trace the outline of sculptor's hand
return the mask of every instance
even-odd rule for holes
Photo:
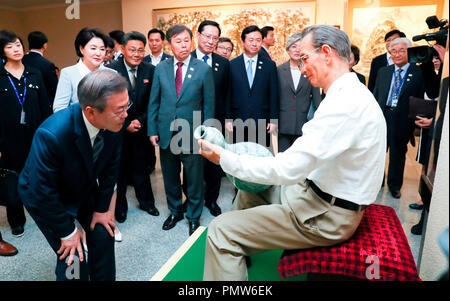
[[[200,148],[199,153],[204,157],[210,161],[218,165],[220,165],[220,158],[221,154],[224,149],[223,148],[219,146],[202,139],[199,139],[198,142],[200,146]]]

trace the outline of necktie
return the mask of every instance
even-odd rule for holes
[[[184,63],[182,62],[178,62],[177,65],[178,67],[176,71],[175,81],[176,87],[177,97],[179,96],[182,86],[182,67]]]
[[[248,64],[247,71],[247,75],[250,88],[252,87],[253,77],[253,73],[252,66],[253,60],[251,59],[249,59]]]
[[[400,67],[397,71],[397,73],[394,84],[392,87],[391,92],[391,96],[388,102],[387,106],[396,107],[397,105],[398,98],[398,94],[400,90],[400,87],[402,78],[401,74],[403,70]]]
[[[206,64],[209,58],[207,55],[205,55],[203,56],[203,60]]]
[[[135,89],[136,83],[136,79],[135,74],[136,68],[134,67],[130,69],[131,75],[130,82],[131,80],[131,85],[134,91]]]
[[[101,130],[97,135],[94,141],[93,148],[93,160],[94,164],[95,164],[102,150],[104,145],[103,130]]]

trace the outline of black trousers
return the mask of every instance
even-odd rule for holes
[[[387,183],[390,190],[395,191],[400,191],[403,183],[404,171],[405,166],[407,149],[407,145],[409,141],[409,136],[405,133],[397,133],[395,128],[396,122],[396,111],[387,109],[385,113],[386,120],[387,124],[387,150],[389,150],[389,162],[387,176]]]
[[[98,223],[92,231],[90,228],[90,223],[92,219],[92,213],[89,214],[80,209],[77,219],[80,223],[86,232],[86,242],[89,252],[87,257],[85,251],[84,261],[80,263],[78,252],[75,253],[77,257],[69,268],[66,263],[68,256],[62,261],[57,253],[61,246],[61,241],[52,230],[52,225],[47,222],[35,208],[27,207],[28,211],[45,237],[55,253],[57,257],[56,269],[55,272],[57,281],[114,281],[116,276],[115,259],[114,240],[103,226]]]
[[[148,168],[148,155],[145,153],[146,149],[145,144],[146,137],[136,136],[124,133],[122,150],[120,171],[117,186],[116,216],[119,213],[126,214],[128,207],[126,195],[127,186],[130,184],[134,187],[137,199],[142,209],[147,210],[150,206],[154,206],[154,198]]]
[[[284,134],[279,133],[278,136],[278,150],[279,152],[283,152],[292,146],[292,145],[299,136],[300,138],[300,135],[296,135]]]

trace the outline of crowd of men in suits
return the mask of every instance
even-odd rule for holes
[[[230,39],[221,37],[220,25],[211,19],[200,23],[195,37],[190,28],[180,24],[174,25],[165,33],[159,29],[151,29],[146,36],[136,31],[125,33],[119,30],[111,32],[105,47],[106,58],[104,65],[123,77],[124,81],[107,74],[88,75],[97,86],[101,80],[116,82],[118,95],[126,90],[126,96],[116,100],[119,110],[112,114],[124,122],[114,124],[101,123],[89,108],[97,106],[84,99],[77,107],[70,106],[64,113],[56,114],[46,123],[33,143],[29,158],[19,183],[24,204],[56,252],[61,253],[59,239],[72,232],[71,225],[61,219],[64,210],[72,211],[81,210],[107,212],[113,189],[118,191],[114,213],[115,220],[121,223],[127,219],[126,186],[133,185],[141,209],[154,216],[160,215],[155,203],[150,176],[155,167],[155,147],[159,147],[159,155],[170,216],[164,221],[163,230],[170,230],[187,215],[190,235],[197,229],[204,204],[215,217],[221,214],[221,209],[217,204],[223,172],[219,166],[210,162],[194,151],[196,141],[191,136],[187,142],[179,139],[172,145],[184,126],[173,121],[184,120],[192,134],[194,129],[193,111],[201,111],[201,121],[216,119],[223,134],[231,134],[234,142],[253,141],[271,148],[271,135],[279,129],[283,147],[280,151],[287,150],[301,134],[301,126],[311,118],[320,105],[321,98],[320,91],[312,86],[307,77],[301,75],[292,83],[291,68],[288,63],[277,67],[270,54],[270,47],[275,44],[274,27],[267,26],[261,29],[255,25],[244,28],[241,35],[244,52],[230,61],[234,46]],[[407,119],[409,95],[423,98],[425,90],[431,98],[437,95],[425,86],[423,70],[408,62],[407,49],[411,44],[399,30],[386,33],[386,52],[372,61],[368,87],[378,101],[387,122],[387,139],[390,152],[387,182],[394,198],[400,197],[407,144],[413,132],[414,122]],[[103,142],[109,149],[103,159],[94,160],[95,167],[88,178],[81,169],[75,174],[72,165],[62,166],[72,178],[86,179],[86,183],[78,184],[65,191],[67,198],[74,201],[70,206],[57,213],[57,205],[44,215],[40,214],[44,194],[52,196],[58,187],[46,187],[46,181],[32,178],[46,172],[56,176],[54,163],[51,159],[47,170],[37,170],[41,165],[38,158],[46,148],[50,154],[63,146],[51,144],[61,139],[68,144],[67,148],[78,147],[84,154],[95,152],[94,136],[90,136],[92,145],[80,143],[75,146],[57,133],[56,137],[47,137],[46,133],[61,124],[72,122],[76,128],[84,126],[80,111],[84,113],[92,125],[98,124],[119,134],[106,134]],[[29,51],[23,62],[40,70],[50,99],[54,99],[58,82],[56,66],[43,57],[48,45],[46,36],[38,31],[29,35]],[[107,184],[99,183],[102,205],[93,203],[89,206],[80,205],[77,196],[90,179],[104,176]],[[110,231],[97,231],[94,223],[93,232],[87,236],[90,260],[96,250],[103,248],[111,249],[111,238],[106,239]],[[98,274],[92,279],[114,279],[115,269],[109,264],[106,274]],[[352,47],[352,60],[349,65],[349,71],[359,60],[359,49]],[[10,246],[0,240],[0,255],[12,254]],[[58,261],[57,274],[59,279],[64,279],[63,262]],[[66,162],[78,162],[76,151],[72,149],[63,156],[75,156]],[[255,121],[253,130],[248,124],[232,122],[239,119]],[[71,255],[83,253],[76,243],[70,250]],[[166,39],[173,56],[162,51]],[[113,156],[112,145],[121,152],[120,159]],[[89,228],[91,221],[83,214],[82,224]],[[114,254],[108,253],[100,262],[110,261]],[[288,43],[287,51],[297,40],[294,35]],[[78,96],[95,97],[84,91],[78,91]],[[48,223],[56,225],[56,231],[49,230]],[[105,242],[98,245],[92,243],[96,238]],[[92,163],[92,159],[80,157],[81,161]],[[151,52],[145,57],[146,42]],[[198,48],[191,50],[194,38]],[[36,197],[35,190],[39,185],[40,192]],[[51,178],[58,183],[65,179]],[[90,84],[82,80],[79,86]],[[183,180],[179,176],[183,166]],[[183,204],[183,191],[187,199]],[[359,80],[365,85],[365,78]],[[44,208],[52,207],[47,203]]]

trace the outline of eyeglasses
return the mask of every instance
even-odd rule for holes
[[[299,61],[299,68],[303,68],[305,65],[307,59],[311,56],[315,54],[320,54],[317,51],[321,49],[322,46],[320,46],[309,52],[306,52],[304,55],[300,56]]]
[[[219,46],[217,48],[227,52],[232,52],[232,48],[231,47]]]
[[[217,42],[219,39],[219,37],[208,34],[199,33],[208,41],[211,40],[214,42]]]
[[[134,103],[130,102],[125,109],[123,106],[119,113],[111,113],[115,116],[120,119],[122,118],[126,111],[127,112],[133,104]]]
[[[402,55],[406,53],[408,51],[405,49],[399,49],[401,50],[396,51],[398,50],[394,50],[389,53],[393,56],[399,55],[397,54],[402,54]]]
[[[140,54],[144,54],[145,52],[145,50],[143,49],[138,49],[130,48],[132,49],[128,49],[126,50],[132,54],[136,54],[136,53]]]

